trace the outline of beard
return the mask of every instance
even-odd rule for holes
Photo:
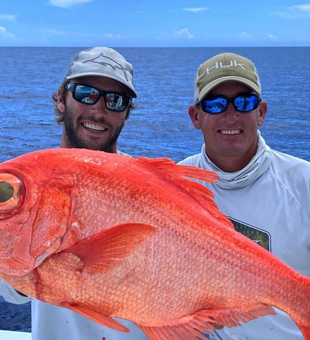
[[[96,119],[91,116],[87,118],[90,121],[97,123],[105,124],[110,129],[108,130],[112,132],[109,136],[108,140],[102,142],[98,142],[99,138],[95,137],[90,138],[90,140],[86,141],[78,137],[75,124],[74,124],[72,111],[66,105],[64,112],[64,128],[66,133],[66,137],[67,143],[72,148],[82,148],[101,151],[112,153],[114,152],[115,146],[118,138],[124,126],[124,122],[119,126],[114,128],[103,119]]]

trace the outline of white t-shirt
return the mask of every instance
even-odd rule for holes
[[[226,173],[217,168],[206,155],[204,144],[202,148],[201,153],[187,158],[179,163],[214,171],[219,174],[220,180],[215,184],[201,182],[215,194],[215,200],[220,210],[230,218],[238,231],[255,240],[282,260],[303,275],[310,277],[310,163],[292,156],[271,150],[258,132],[259,143],[257,154],[246,168],[234,173]],[[266,316],[249,322],[239,327],[229,328],[225,327],[221,330],[214,333],[211,339],[222,340],[303,340],[303,337],[294,322],[283,312],[276,308],[277,316]]]

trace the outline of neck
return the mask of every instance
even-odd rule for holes
[[[66,139],[64,135],[63,134],[60,146],[62,148],[72,148],[72,146],[68,143],[67,138]]]
[[[227,155],[221,156],[209,154],[207,150],[205,148],[205,151],[209,159],[220,169],[225,172],[235,172],[240,170],[246,167],[250,162],[255,155],[257,151],[257,144],[255,150],[250,150],[245,154],[235,156]]]
[[[109,153],[117,153],[117,143],[115,143],[107,148],[101,147],[103,148],[98,148],[98,147],[86,144],[82,146],[73,146],[68,139],[65,134],[63,134],[60,146],[60,148],[83,148],[85,149],[103,151]]]
[[[247,166],[252,158],[252,157],[248,160],[243,159],[245,158],[238,159],[240,158],[233,159],[235,158],[222,158],[224,159],[218,158],[215,160],[208,156],[211,161],[220,169],[225,172],[235,172],[240,170]]]

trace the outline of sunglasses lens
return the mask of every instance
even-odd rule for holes
[[[112,92],[105,92],[92,87],[86,85],[74,84],[67,84],[66,89],[71,91],[75,100],[84,104],[90,105],[94,105],[99,100],[100,96],[104,97],[106,108],[112,111],[118,112],[122,112],[130,105],[131,99],[124,95],[119,94]]]
[[[240,95],[232,99],[228,99],[223,97],[210,97],[205,99],[200,102],[203,111],[212,114],[216,114],[221,113],[225,111],[229,103],[233,102],[234,106],[237,111],[244,112],[249,112],[257,108],[260,100],[258,96],[254,94],[243,94],[245,95]]]
[[[227,107],[228,103],[226,99],[222,97],[215,97],[217,98],[213,98],[205,99],[201,101],[201,105],[203,110],[204,111],[211,114],[215,114],[223,112]]]
[[[129,98],[125,96],[114,93],[106,93],[105,102],[106,100],[106,106],[109,110],[113,111],[120,112],[124,111],[128,106],[129,102]]]
[[[254,95],[242,95],[244,96],[239,96],[234,99],[234,105],[237,110],[243,112],[248,112],[253,110],[257,108],[258,104],[258,97]]]
[[[82,103],[86,104],[91,105],[95,104],[98,100],[100,96],[100,94],[98,90],[94,88],[82,85],[77,85],[75,89],[74,95],[74,99]]]

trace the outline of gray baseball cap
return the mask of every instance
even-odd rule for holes
[[[128,87],[134,98],[138,97],[133,85],[133,67],[122,55],[112,48],[104,47],[96,47],[81,51],[80,51],[73,59],[69,65],[65,77],[66,80],[87,76],[97,76],[106,77],[117,81]]]

